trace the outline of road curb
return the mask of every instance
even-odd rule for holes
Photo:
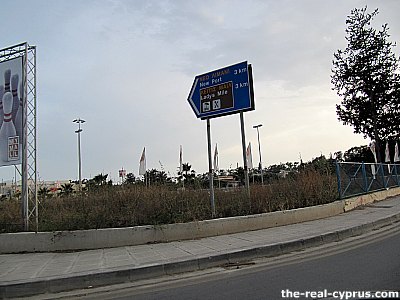
[[[338,242],[348,238],[367,233],[398,222],[400,221],[400,213],[371,222],[320,235],[310,236],[309,238],[262,246],[257,246],[236,251],[209,256],[204,256],[193,259],[157,264],[150,264],[146,266],[118,268],[61,276],[30,281],[21,281],[10,283],[0,283],[0,298],[4,299],[18,297],[31,296],[39,294],[63,292],[78,289],[82,289],[107,285],[118,284],[182,273],[202,270],[215,267],[232,264],[236,264],[259,258],[268,257],[272,257],[334,242]]]

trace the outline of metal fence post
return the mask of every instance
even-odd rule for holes
[[[384,166],[381,162],[380,164],[382,177],[383,183],[383,188],[387,188],[387,183],[385,177]]]
[[[397,164],[395,164],[393,165],[394,171],[394,175],[396,176],[396,180],[397,186],[400,186],[399,178],[397,170]]]
[[[364,184],[364,192],[368,192],[368,185],[366,173],[366,170],[364,162],[362,162],[362,173]]]
[[[340,168],[339,161],[338,163],[337,159],[335,162],[336,166],[336,170],[338,186],[339,199],[342,199],[341,183]]]

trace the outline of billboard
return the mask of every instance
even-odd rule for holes
[[[0,62],[0,166],[6,166],[20,164],[22,163],[23,120],[23,104],[24,86],[23,69],[23,56]]]

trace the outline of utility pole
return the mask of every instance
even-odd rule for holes
[[[82,119],[78,118],[76,119],[74,119],[73,122],[78,124],[78,130],[75,131],[76,134],[77,132],[78,138],[78,161],[79,179],[79,190],[81,193],[82,189],[82,170],[81,151],[81,144],[80,133],[82,132],[81,123],[85,123],[86,121]]]
[[[258,141],[259,155],[259,163],[261,174],[261,181],[262,185],[264,184],[263,179],[263,169],[262,165],[261,150],[259,134],[259,127],[263,126],[261,125],[263,124],[259,124],[252,127],[257,130]]]

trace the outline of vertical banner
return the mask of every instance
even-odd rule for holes
[[[5,166],[21,164],[22,163],[23,123],[23,106],[22,108],[24,91],[23,64],[23,58],[21,55],[20,57],[4,61],[0,63],[0,166]]]
[[[385,155],[385,162],[389,163],[388,164],[388,174],[392,173],[391,172],[390,161],[389,143],[387,140],[386,144]]]
[[[246,152],[247,165],[249,169],[253,169],[252,154],[251,147],[251,143],[249,142]]]
[[[400,157],[399,152],[398,143],[396,140],[395,149],[394,161],[395,163],[399,161],[400,161]]]
[[[215,147],[214,158],[214,170],[215,172],[219,172],[219,156],[217,147],[217,143]]]
[[[139,169],[139,173],[140,177],[141,175],[145,175],[146,173],[146,162],[145,147],[144,148],[140,159]]]
[[[389,148],[389,144],[390,143],[386,142],[385,155],[385,162],[391,163],[390,162],[390,155]]]
[[[376,163],[377,163],[376,148],[375,141],[371,141],[371,143],[369,145],[370,149],[373,154],[375,162]],[[375,164],[371,164],[371,170],[373,177],[373,179],[377,178],[375,177],[376,175],[376,171]]]

